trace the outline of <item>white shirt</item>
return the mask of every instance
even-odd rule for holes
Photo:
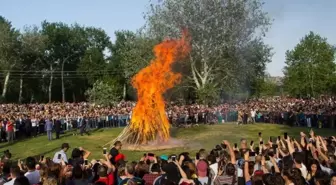
[[[28,178],[30,184],[32,185],[33,184],[38,184],[40,181],[40,174],[38,170],[34,170],[36,171],[27,171],[29,172],[25,173],[25,177],[27,177],[27,180]]]
[[[301,168],[300,168],[302,176],[305,178],[307,177],[308,172],[306,166],[303,164],[301,164]]]
[[[32,127],[36,127],[37,125],[37,120],[36,119],[32,119],[31,121],[32,123]]]
[[[253,110],[251,110],[251,117],[255,117],[256,116],[256,112]]]
[[[218,163],[215,163],[209,166],[213,171],[214,173],[214,178],[213,176],[214,180],[217,176],[218,174]],[[212,180],[211,185],[214,185],[214,183]]]
[[[14,178],[9,181],[3,184],[6,185],[13,185],[16,178]]]
[[[66,153],[62,150],[60,150],[60,151],[55,153],[53,160],[54,163],[61,163],[61,159],[62,159],[63,159],[64,162],[68,163],[68,161]],[[60,160],[59,158],[58,160],[58,155],[61,154],[61,158]]]
[[[330,176],[333,172],[333,170],[329,168],[325,167],[322,165],[320,165],[321,168],[323,172],[328,173]]]

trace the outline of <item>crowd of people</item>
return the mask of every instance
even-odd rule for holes
[[[293,126],[303,126],[317,128],[335,128],[336,116],[336,97],[322,97],[318,99],[298,99],[282,97],[272,97],[274,98],[254,99],[240,102],[236,101],[223,103],[213,106],[202,105],[198,104],[184,105],[177,104],[173,102],[167,103],[166,110],[167,115],[172,125],[177,126],[182,126],[190,124],[215,124],[229,122],[235,122],[239,124],[245,124],[258,122],[267,123],[287,124]],[[93,128],[114,127],[122,127],[128,125],[132,115],[132,109],[136,103],[123,101],[114,106],[102,106],[90,103],[61,103],[39,104],[4,104],[0,105],[0,141],[12,141],[21,137],[33,137],[39,134],[47,133],[50,141],[52,138],[52,132],[56,132],[56,140],[65,130],[79,130],[81,135],[88,132],[86,131]]]
[[[6,151],[1,159],[1,173],[0,184],[9,185],[89,185],[171,185],[336,185],[336,144],[335,136],[323,137],[315,134],[311,129],[309,134],[301,132],[297,140],[295,136],[291,136],[286,133],[276,138],[263,138],[261,132],[254,142],[242,138],[239,143],[234,143],[224,140],[212,149],[200,149],[197,153],[191,154],[187,152],[158,156],[154,153],[146,153],[137,161],[127,161],[126,157],[122,152],[122,143],[118,140],[110,150],[102,149],[101,159],[90,159],[91,152],[83,148],[73,148],[67,143],[62,144],[61,150],[55,153],[53,157],[41,156],[27,158],[23,161],[12,161],[10,151]],[[71,156],[67,155],[71,149]]]

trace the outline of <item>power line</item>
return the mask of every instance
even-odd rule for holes
[[[64,73],[63,76],[85,76],[96,75],[100,76],[107,75],[115,75],[124,74],[120,72],[112,72],[108,73],[104,72],[95,72],[93,73],[86,73],[80,74],[72,73],[74,74],[70,73]],[[53,74],[55,73],[46,73],[40,74],[34,73],[28,74],[24,73],[18,74],[20,73],[11,73],[10,76],[20,76],[18,77],[24,76],[22,77],[27,76],[52,76],[50,75],[55,76],[61,76],[63,75],[59,73]],[[0,71],[0,75],[5,75],[8,73],[1,73]]]
[[[29,73],[27,72],[35,73],[62,73],[62,72],[61,70],[55,70],[51,71],[47,70],[38,70],[40,71],[34,70],[0,70],[0,73],[8,73],[6,72],[15,73]],[[93,71],[85,71],[69,70],[67,70],[62,71],[65,73],[89,73]],[[117,70],[97,70],[100,72],[114,72]]]

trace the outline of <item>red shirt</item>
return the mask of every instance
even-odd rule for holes
[[[143,178],[141,178],[145,181],[145,185],[153,185],[154,182],[156,178],[160,176],[159,174],[145,174]]]
[[[114,180],[113,173],[109,173],[107,177],[101,177],[95,182],[102,182],[106,184],[107,185],[113,185],[114,184]]]
[[[7,131],[12,131],[10,132],[14,131],[14,126],[12,122],[8,121],[7,124]]]

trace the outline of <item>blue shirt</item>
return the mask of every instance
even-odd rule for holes
[[[53,123],[49,120],[46,120],[45,129],[47,131],[52,131],[53,127]]]

